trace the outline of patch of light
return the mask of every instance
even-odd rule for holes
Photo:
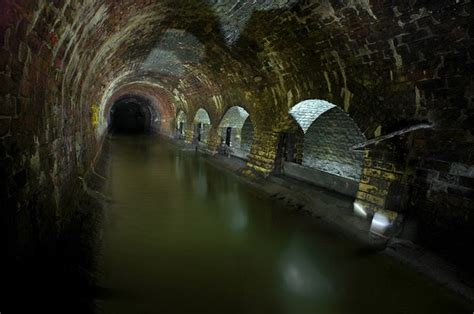
[[[230,227],[232,230],[237,232],[245,230],[248,224],[248,214],[245,207],[242,203],[237,194],[232,194],[231,199],[232,199],[231,204],[229,208]]]
[[[249,114],[244,108],[237,106],[230,108],[223,117],[219,127],[223,128],[230,127],[241,129],[242,129],[243,126],[246,120],[249,116]]]
[[[376,212],[373,218],[370,228],[370,232],[371,232],[378,235],[384,235],[392,225],[392,222],[389,217],[385,215],[382,211],[378,211],[380,212]]]
[[[200,108],[196,113],[194,120],[195,123],[211,124],[210,118],[207,112],[207,111],[202,108]]]
[[[283,281],[283,288],[292,295],[307,298],[325,298],[330,296],[332,292],[332,287],[328,279],[324,274],[323,269],[320,269],[321,264],[317,263],[318,259],[313,257],[314,255],[308,253],[308,248],[301,243],[299,239],[295,239],[290,243],[289,247],[285,250],[281,260],[281,273]]]
[[[193,186],[196,193],[198,195],[201,197],[205,197],[207,195],[208,189],[207,180],[207,176],[205,172],[201,169],[198,169],[193,181]]]
[[[99,109],[100,116],[99,117],[99,124],[96,131],[98,136],[102,136],[107,128],[107,123],[106,119],[105,110],[107,103],[112,96],[115,92],[120,83],[126,77],[132,73],[131,71],[127,71],[117,76],[108,86],[102,97]]]
[[[211,7],[214,11],[220,22],[220,27],[227,43],[232,45],[239,39],[240,35],[245,28],[252,15],[255,11],[271,10],[275,9],[288,8],[292,7],[299,0],[252,0],[254,1],[242,0],[229,1],[227,0],[207,0]]]
[[[205,54],[205,50],[204,46],[196,37],[189,33],[182,30],[174,29],[169,29],[164,34],[144,61],[141,67],[141,70],[155,72],[168,75],[181,76],[186,72],[186,65],[200,62],[203,58]]]
[[[353,209],[355,214],[356,215],[362,218],[366,219],[368,215],[366,210],[365,209],[361,204],[356,201],[353,205]]]
[[[180,122],[186,123],[187,121],[187,116],[183,110],[180,110],[177,117],[177,124],[182,123]]]
[[[336,107],[335,105],[323,100],[307,100],[299,103],[291,108],[289,112],[290,114],[300,126],[305,134],[309,128],[315,120],[328,111]]]

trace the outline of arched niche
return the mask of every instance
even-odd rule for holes
[[[185,137],[185,131],[187,127],[188,122],[186,113],[182,110],[180,110],[176,118],[176,131],[177,137],[181,139]]]
[[[233,106],[224,115],[219,125],[219,132],[221,139],[221,147],[224,147],[223,151],[228,152],[235,156],[246,159],[250,152],[253,139],[254,130],[252,121],[251,121],[249,113],[242,107],[238,106]]]
[[[193,121],[194,129],[194,138],[198,143],[202,143],[207,144],[211,127],[211,123],[209,115],[205,109],[201,108],[199,108],[196,113]]]
[[[284,164],[284,173],[295,177],[299,176],[307,181],[353,196],[356,192],[361,175],[364,157],[363,151],[351,149],[355,145],[363,143],[366,139],[353,119],[339,107],[324,100],[307,100],[299,103],[290,109],[289,114],[299,126],[302,138],[300,166],[293,161]]]

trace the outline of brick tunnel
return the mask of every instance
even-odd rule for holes
[[[114,233],[102,223],[122,210],[120,199],[126,195],[146,203],[141,207],[174,208],[173,215],[200,203],[200,216],[174,216],[166,212],[156,221],[187,221],[188,242],[180,245],[184,253],[192,250],[194,241],[213,228],[227,226],[233,232],[247,232],[249,256],[229,241],[216,258],[223,266],[232,264],[221,255],[234,256],[233,261],[244,260],[234,268],[245,274],[239,280],[219,275],[220,265],[213,271],[204,269],[156,290],[164,302],[141,308],[140,313],[246,313],[263,312],[314,313],[370,313],[387,299],[391,313],[400,313],[403,306],[416,303],[409,299],[425,288],[412,291],[400,284],[390,288],[374,280],[364,291],[391,289],[390,295],[357,304],[351,297],[339,295],[340,312],[325,304],[335,295],[328,286],[337,287],[336,280],[318,288],[310,279],[336,270],[316,271],[313,257],[301,257],[300,246],[288,238],[286,253],[262,253],[262,262],[284,268],[281,280],[287,290],[277,291],[278,284],[244,284],[247,275],[261,272],[249,260],[277,244],[256,245],[268,236],[259,232],[273,232],[291,227],[269,227],[281,220],[293,226],[293,218],[278,218],[282,211],[294,211],[301,222],[293,228],[321,223],[364,244],[372,258],[384,257],[414,273],[398,276],[386,274],[387,278],[425,278],[457,300],[455,307],[433,295],[432,303],[440,313],[470,313],[474,308],[474,44],[473,4],[471,0],[378,0],[289,0],[283,1],[151,0],[0,0],[0,214],[2,277],[10,292],[0,298],[0,313],[23,313],[27,308],[63,312],[94,313],[103,301],[104,313],[128,313],[143,295],[153,294],[125,286],[110,293],[95,274],[109,271],[105,262],[140,258],[113,254],[97,247],[113,247]],[[248,189],[256,190],[277,205],[269,205],[258,198],[248,203],[269,207],[267,216],[245,201],[255,196]],[[210,248],[220,246],[203,238],[201,252],[186,258],[199,262]],[[145,240],[159,230],[181,228],[169,226],[152,228],[140,237]],[[189,231],[206,220],[212,221],[198,236]],[[162,181],[164,186],[145,197],[139,193]],[[178,257],[147,247],[148,256]],[[169,243],[180,232],[161,235],[159,243]],[[267,300],[276,296],[287,303],[279,307]],[[197,282],[210,292],[190,292]],[[367,273],[383,268],[377,259]],[[180,293],[191,301],[177,306]],[[126,184],[148,182],[142,190]],[[406,312],[433,313],[430,307]],[[154,219],[144,214],[143,229]],[[326,246],[341,246],[335,236]],[[151,287],[153,275],[142,286]],[[327,255],[337,259],[338,254],[330,250]],[[81,305],[74,309],[66,306],[76,302]],[[138,294],[128,299],[124,291]],[[303,250],[307,255],[319,248]],[[62,300],[51,300],[50,292]],[[227,239],[225,233],[214,238]],[[133,268],[123,268],[124,275]]]

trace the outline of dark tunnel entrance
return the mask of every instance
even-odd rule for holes
[[[159,132],[160,120],[159,115],[148,100],[145,98],[134,96],[124,96],[115,102],[111,109],[109,119],[109,133],[132,134],[151,134]]]

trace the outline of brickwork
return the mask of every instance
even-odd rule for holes
[[[413,138],[413,148],[410,158],[410,167],[413,173],[413,187],[409,207],[410,211],[419,223],[420,230],[419,234],[425,242],[432,247],[440,247],[444,250],[461,256],[461,260],[468,267],[471,260],[464,257],[470,254],[463,248],[468,247],[474,243],[474,208],[473,204],[474,192],[474,168],[468,159],[459,158],[458,154],[463,154],[474,146],[474,141],[473,137],[464,137],[460,131],[453,130],[445,131],[441,135],[429,130],[415,134]],[[465,144],[462,152],[455,151],[453,139]],[[429,150],[437,150],[433,153],[429,153]]]
[[[193,127],[194,125],[193,132],[194,136],[193,140],[194,142],[199,141],[199,140],[198,138],[200,134],[200,143],[207,144],[209,139],[210,132],[212,127],[210,123],[211,123],[209,115],[204,109],[200,108],[199,108],[196,113],[193,122]],[[215,142],[215,138],[211,139]],[[213,138],[214,137],[217,135],[213,134]]]
[[[230,147],[235,150],[241,149],[241,134],[243,126],[245,122],[249,115],[242,107],[234,106],[227,111],[221,120],[219,127],[220,141],[225,142],[227,134],[227,129],[228,127],[232,128],[231,135]],[[248,152],[250,151],[250,147],[248,147]]]
[[[407,209],[408,193],[411,178],[410,173],[407,167],[407,155],[403,148],[407,145],[399,140],[395,142],[381,143],[376,146],[366,148],[364,154],[365,155],[362,173],[359,186],[359,191],[357,195],[357,201],[367,212],[372,214],[379,210],[384,209],[399,213],[405,213]],[[396,145],[400,148],[395,149]]]
[[[275,161],[277,154],[278,143],[280,138],[279,134],[275,132],[267,131],[255,131],[253,138],[253,142],[247,165],[249,168],[265,176],[269,175],[274,169],[275,165]]]
[[[180,110],[178,114],[176,120],[176,133],[178,138],[184,138],[188,122],[187,120],[187,116],[184,111]],[[182,133],[182,134],[180,133],[181,131]]]
[[[67,215],[67,203],[81,184],[78,179],[92,164],[100,148],[105,133],[108,112],[115,99],[128,93],[149,97],[160,112],[162,129],[174,132],[176,112],[181,109],[191,118],[199,107],[204,107],[215,125],[229,107],[244,104],[251,117],[255,132],[248,167],[267,175],[274,167],[280,132],[297,132],[288,113],[293,106],[306,99],[326,100],[345,111],[356,123],[368,140],[420,122],[434,124],[434,130],[411,133],[412,138],[367,147],[362,182],[359,200],[375,206],[394,209],[397,199],[405,202],[400,206],[417,213],[428,238],[438,230],[464,230],[472,236],[472,209],[474,202],[469,185],[471,177],[465,175],[473,165],[474,67],[472,1],[353,1],[319,0],[276,2],[259,1],[241,11],[238,6],[228,8],[228,1],[161,0],[33,1],[0,0],[0,168],[2,179],[0,190],[2,231],[11,230],[4,238],[15,239],[14,230],[38,230],[22,233],[22,243],[34,242],[58,233]],[[193,126],[190,122],[186,129],[186,141],[193,140]]]
[[[305,166],[318,169],[336,175],[356,180],[360,179],[361,169],[363,161],[363,152],[357,151],[350,149],[355,145],[365,142],[365,138],[358,129],[354,122],[343,112],[339,108],[334,108],[319,116],[308,129],[304,137],[304,147],[302,164]]]
[[[307,100],[302,102],[301,102],[290,109],[290,114],[295,120],[304,132],[306,133],[312,124],[322,115],[336,107],[336,106],[328,102],[320,100]]]
[[[232,127],[234,128],[241,129],[244,123],[248,117],[250,115],[241,107],[237,107],[237,106],[229,109],[224,116],[221,121],[219,127],[222,128]]]
[[[247,118],[244,123],[242,127],[241,134],[241,140],[240,149],[246,153],[250,153],[253,141],[254,133],[254,128],[252,122],[250,118]]]

